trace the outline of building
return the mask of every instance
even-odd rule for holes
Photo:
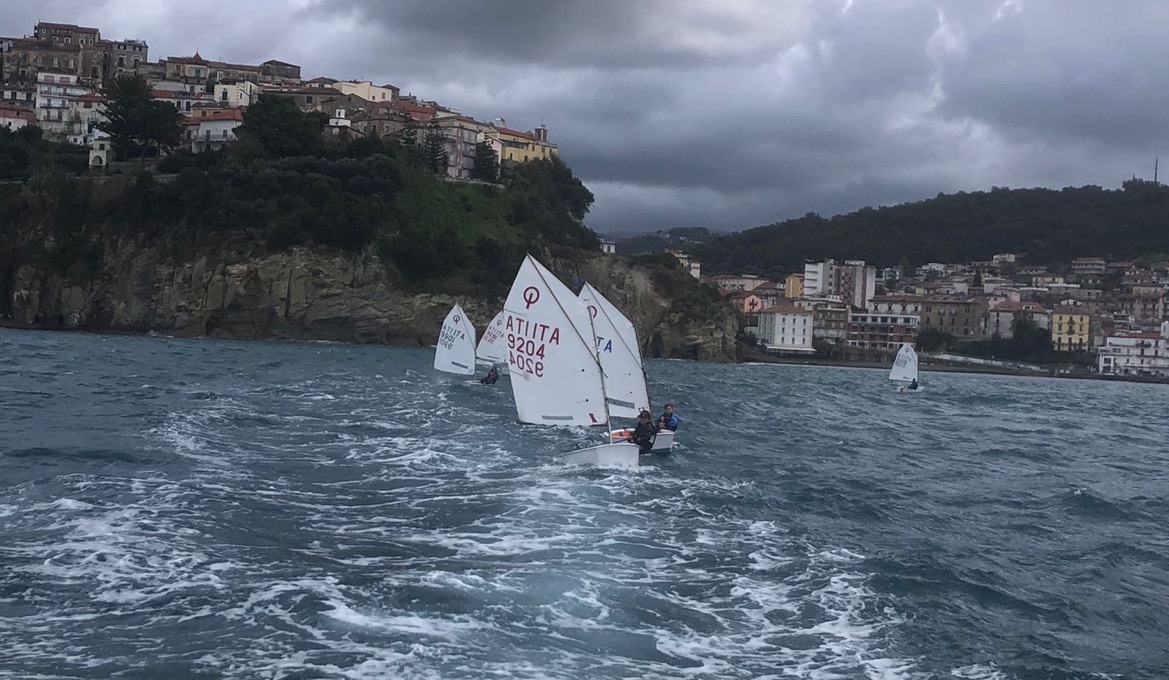
[[[834,344],[843,344],[846,339],[850,307],[846,305],[838,299],[832,298],[812,298],[804,296],[792,300],[795,305],[813,314],[813,340],[822,340]]]
[[[465,116],[444,114],[435,117],[433,121],[438,127],[443,137],[447,161],[447,176],[460,179],[469,179],[474,169],[476,161],[476,145],[488,126]]]
[[[1107,271],[1107,265],[1104,258],[1094,257],[1081,257],[1073,260],[1070,268],[1072,274],[1081,277],[1099,277],[1105,275]]]
[[[784,299],[784,292],[783,285],[772,281],[767,281],[755,287],[751,292],[759,296],[762,301],[765,308],[772,307],[779,304],[780,300]]]
[[[93,95],[92,89],[80,82],[79,76],[72,73],[41,71],[36,74],[37,89],[36,104],[37,125],[42,128],[46,137],[60,141],[83,136],[86,132],[86,125],[77,100],[84,95]]]
[[[758,286],[769,281],[764,277],[749,275],[739,275],[721,274],[710,277],[710,281],[721,290],[736,291],[748,291],[753,290]]]
[[[755,314],[761,311],[764,307],[762,299],[750,291],[744,291],[740,290],[729,293],[726,297],[727,301],[733,306],[745,314]]]
[[[1063,306],[1057,306],[1052,310],[1051,323],[1051,335],[1053,347],[1056,351],[1088,351],[1090,344],[1090,316],[1087,310],[1081,307]]]
[[[758,340],[767,349],[772,351],[810,354],[815,352],[813,345],[814,314],[798,307],[789,300],[784,299],[775,304],[760,311],[758,317]]]
[[[247,107],[257,102],[261,90],[259,85],[251,81],[234,79],[214,83],[213,100],[223,106],[234,108]]]
[[[924,298],[921,304],[919,331],[928,329],[948,334],[959,340],[976,340],[982,336],[983,322],[987,307],[986,301],[981,299],[966,299],[958,297],[933,296]]]
[[[548,129],[542,125],[532,132],[522,132],[499,126],[493,126],[487,135],[498,139],[502,150],[500,157],[501,162],[521,163],[533,160],[547,160],[558,154],[557,146],[548,142]]]
[[[113,158],[113,152],[112,143],[109,137],[103,134],[98,134],[90,141],[89,168],[92,170],[104,171]]]
[[[100,32],[98,28],[84,27],[76,25],[41,21],[37,23],[34,29],[34,35],[36,39],[60,45],[93,46],[100,40]]]
[[[841,296],[845,303],[856,307],[867,308],[875,294],[876,282],[876,268],[872,266],[867,266],[863,260],[849,260],[837,269],[838,290],[830,292]]]
[[[701,265],[699,261],[693,258],[682,251],[674,250],[669,250],[668,252],[676,258],[682,266],[684,270],[688,272],[694,279],[701,279]]]
[[[806,263],[804,269],[802,294],[808,296],[833,295],[838,294],[839,287],[838,274],[838,266],[833,260],[817,263]]]
[[[1169,376],[1169,343],[1164,329],[1160,333],[1140,332],[1119,332],[1106,338],[1103,346],[1099,348],[1097,355],[1097,366],[1099,373],[1107,375],[1128,375]]]
[[[903,343],[915,344],[918,331],[919,318],[916,313],[911,313],[884,311],[859,311],[855,310],[850,312],[847,328],[846,341],[847,347],[854,350],[876,350],[881,353],[897,351]],[[853,352],[852,354],[869,354],[864,352]]]
[[[788,299],[799,298],[804,294],[804,278],[802,274],[793,273],[786,276],[784,284],[785,295]]]
[[[1049,311],[1037,302],[1017,302],[1010,301],[998,303],[988,310],[985,333],[989,336],[997,336],[1003,339],[1009,339],[1013,337],[1015,320],[1025,319],[1033,323],[1040,328],[1050,328],[1051,315]]]
[[[199,116],[191,118],[188,127],[190,135],[192,152],[213,151],[221,149],[226,144],[234,143],[237,139],[233,131],[243,123],[242,111],[238,109],[206,109],[199,111]]]
[[[6,102],[0,101],[0,127],[10,131],[14,131],[29,125],[36,125],[35,113],[32,109]]]
[[[908,314],[919,318],[924,298],[920,296],[910,295],[885,295],[883,296],[874,296],[868,308],[869,312],[884,314]]]
[[[11,49],[4,55],[1,78],[6,84],[21,83],[36,83],[38,72],[45,71],[67,74],[78,75],[80,70],[81,56],[81,47],[77,44],[60,44],[48,40],[28,39],[13,39]]]
[[[338,81],[330,79],[314,79],[319,84],[323,84],[343,94],[358,96],[367,101],[377,103],[393,102],[398,99],[400,89],[392,85],[375,86],[369,81]],[[319,82],[323,80],[332,82],[325,83]]]
[[[214,96],[201,89],[188,90],[184,89],[167,89],[153,88],[152,93],[152,99],[169,103],[180,113],[189,115],[196,107],[212,105],[216,102]]]

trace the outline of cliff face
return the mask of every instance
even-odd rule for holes
[[[372,248],[356,255],[302,248],[260,257],[245,257],[227,250],[180,262],[156,248],[125,242],[108,245],[95,275],[79,280],[27,264],[16,269],[11,282],[10,321],[31,327],[109,331],[154,331],[181,336],[297,339],[404,345],[432,345],[440,324],[452,305],[458,301],[479,329],[488,323],[502,302],[434,294],[409,294],[394,287],[379,255]],[[594,284],[634,321],[648,355],[724,361],[732,357],[736,321],[729,307],[721,319],[689,319],[671,310],[671,298],[655,288],[648,274],[619,260],[601,257],[553,263],[559,274],[581,276]]]

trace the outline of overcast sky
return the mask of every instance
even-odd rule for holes
[[[1109,188],[1134,175],[1152,178],[1154,156],[1169,150],[1169,89],[1162,77],[1169,66],[1169,1],[1153,0],[580,0],[212,0],[176,3],[159,0],[3,0],[0,36],[30,35],[37,19],[97,26],[105,37],[146,39],[153,59],[199,53],[207,59],[254,63],[273,58],[300,64],[305,78],[321,75],[386,83],[485,120],[503,116],[509,127],[529,130],[544,122],[563,157],[597,197],[587,224],[601,233],[634,233],[685,225],[735,231],[815,212],[828,215],[962,190],[1095,184]]]

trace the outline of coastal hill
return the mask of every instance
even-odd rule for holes
[[[593,196],[558,157],[506,165],[496,182],[444,180],[420,146],[366,138],[346,142],[324,133],[324,120],[302,112],[286,97],[265,95],[245,112],[237,143],[219,152],[173,153],[151,168],[93,177],[76,173],[86,159],[71,157],[68,146],[43,141],[35,128],[0,132],[0,243],[0,322],[16,326],[241,338],[284,338],[415,345],[431,345],[443,317],[458,300],[480,328],[497,312],[525,253],[533,252],[569,283],[589,280],[631,316],[649,355],[726,361],[733,356],[737,317],[712,290],[663,260],[633,261],[600,253],[598,236],[583,224]]]
[[[1133,178],[1114,191],[1091,186],[1058,190],[993,188],[989,191],[962,192],[917,202],[878,208],[867,208],[826,219],[812,212],[802,217],[713,238],[683,248],[702,261],[703,273],[749,273],[778,277],[791,271],[801,271],[805,260],[860,259],[879,266],[920,265],[930,262],[964,262],[988,260],[996,253],[1010,252],[1025,256],[1028,263],[1049,265],[1066,263],[1078,256],[1100,256],[1111,260],[1166,259],[1169,248],[1169,186]],[[618,241],[619,253],[623,243],[630,250],[661,250],[678,246],[678,238],[663,239],[661,235],[649,235],[639,240]]]

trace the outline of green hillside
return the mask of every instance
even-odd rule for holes
[[[916,266],[928,262],[963,262],[987,260],[996,253],[1011,252],[1023,255],[1030,264],[1063,264],[1078,256],[1097,256],[1112,259],[1165,259],[1162,254],[1169,253],[1169,187],[1133,178],[1116,191],[1090,186],[1058,190],[994,188],[990,191],[941,195],[929,200],[881,208],[868,208],[827,219],[814,214],[721,237],[692,250],[702,260],[704,273],[744,272],[774,276],[801,269],[805,260],[862,259],[879,266],[895,266],[906,261]]]

